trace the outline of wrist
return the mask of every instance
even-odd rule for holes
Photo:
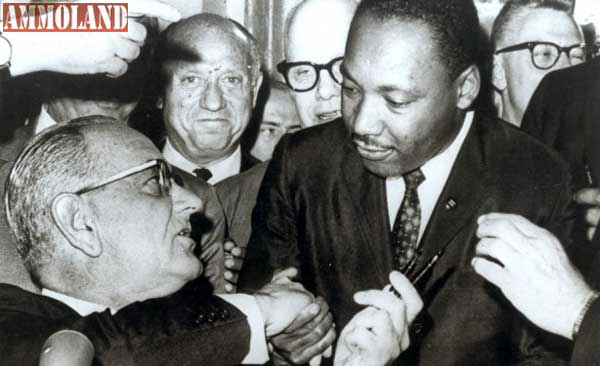
[[[268,339],[274,334],[269,334],[269,310],[268,312],[269,306],[269,301],[268,296],[259,293],[255,293],[253,296],[258,306],[261,315],[264,322],[265,334]]]
[[[590,290],[590,293],[588,293],[581,307],[578,309],[577,316],[573,324],[570,336],[570,340],[575,340],[578,334],[581,327],[582,322],[586,314],[592,305],[600,296],[600,292]]]

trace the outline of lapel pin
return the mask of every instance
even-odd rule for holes
[[[457,203],[456,202],[453,198],[449,198],[446,203],[445,205],[445,209],[447,210],[451,210],[455,208]]]

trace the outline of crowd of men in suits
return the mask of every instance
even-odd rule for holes
[[[276,66],[283,82],[271,81],[261,68],[261,50],[251,33],[236,21],[206,12],[182,19],[176,10],[157,0],[131,9],[147,16],[130,19],[130,31],[109,42],[90,57],[36,61],[34,44],[27,36],[0,35],[9,41],[16,57],[4,69],[13,75],[2,81],[3,140],[0,144],[3,201],[0,229],[0,360],[8,365],[68,364],[121,365],[177,365],[257,363],[363,365],[600,365],[597,337],[600,332],[600,260],[595,232],[600,218],[600,154],[595,124],[600,116],[600,64],[592,58],[568,0],[507,0],[487,37],[482,31],[473,0],[304,0],[290,12],[285,29],[285,59]],[[159,33],[157,17],[171,23]],[[36,90],[41,97],[18,102]],[[85,350],[76,350],[73,334]]]

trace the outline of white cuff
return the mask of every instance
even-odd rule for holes
[[[250,348],[248,353],[242,362],[245,364],[261,364],[266,363],[269,359],[269,355],[267,346],[264,321],[259,307],[254,296],[238,293],[236,294],[216,294],[221,298],[236,307],[246,315],[251,331]]]

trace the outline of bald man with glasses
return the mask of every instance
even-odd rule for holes
[[[499,117],[512,124],[520,126],[525,111],[530,99],[541,80],[547,73],[584,62],[587,57],[582,35],[571,13],[571,6],[563,0],[509,0],[502,8],[494,23],[492,30],[492,40],[494,49],[492,79],[494,90],[494,99]]]

